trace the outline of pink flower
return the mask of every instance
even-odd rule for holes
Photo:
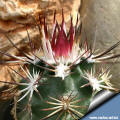
[[[44,54],[45,55],[41,58],[45,61],[50,64],[54,64],[56,68],[55,71],[55,76],[64,78],[64,77],[68,75],[70,71],[70,67],[74,64],[76,64],[80,62],[80,57],[82,57],[81,52],[80,54],[79,50],[80,52],[79,41],[75,40],[75,32],[77,28],[77,23],[79,22],[76,22],[76,26],[74,28],[72,21],[72,16],[71,19],[71,23],[70,27],[69,32],[67,32],[65,24],[63,10],[62,13],[62,22],[59,26],[56,20],[56,13],[55,11],[54,17],[53,28],[51,36],[50,37],[47,28],[47,26],[44,17],[44,25],[42,27],[42,32],[43,36],[42,41],[42,45]]]
[[[78,24],[78,15],[77,18],[76,24],[74,27],[72,17],[71,18],[69,31],[68,29],[66,29],[63,10],[62,11],[62,21],[59,25],[56,19],[56,12],[55,10],[54,17],[52,31],[52,33],[50,29],[49,31],[48,28],[45,17],[44,18],[44,24],[41,26],[40,27],[41,36],[40,37],[42,41],[42,48],[39,48],[41,49],[35,51],[34,49],[34,45],[32,43],[32,39],[31,41],[30,36],[28,30],[27,33],[30,44],[31,49],[33,49],[30,54],[23,52],[25,51],[20,51],[20,49],[12,42],[6,34],[6,36],[11,43],[19,52],[23,54],[23,56],[19,56],[11,55],[5,52],[0,51],[0,53],[18,60],[14,61],[8,61],[8,63],[16,62],[17,63],[18,62],[26,64],[33,64],[37,66],[39,65],[36,64],[40,61],[41,61],[50,66],[52,68],[46,68],[43,66],[38,66],[43,69],[50,70],[54,72],[55,72],[55,77],[60,77],[63,79],[70,74],[72,66],[79,64],[83,61],[83,59],[87,61],[89,63],[103,62],[103,61],[118,57],[120,56],[120,54],[114,55],[110,54],[110,52],[120,44],[120,41],[115,44],[106,50],[98,54],[95,53],[97,52],[93,50],[94,46],[88,46],[87,40],[86,39],[82,45],[80,45],[81,33],[82,24]],[[43,55],[41,57],[41,51],[43,51]]]

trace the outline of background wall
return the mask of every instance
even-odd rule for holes
[[[87,34],[88,41],[93,42],[96,35],[96,49],[98,49],[99,47],[100,51],[106,49],[114,44],[119,41],[120,41],[120,0],[82,0],[82,6],[80,10],[82,16],[84,20],[83,21],[83,25],[85,30]],[[111,69],[112,69],[113,79],[110,81],[116,86],[119,88],[120,88],[120,65],[118,61]],[[116,53],[120,53],[120,45],[111,53],[115,54]],[[111,65],[112,67],[112,62]],[[120,62],[120,59],[119,60]]]

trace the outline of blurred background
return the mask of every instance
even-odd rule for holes
[[[120,13],[119,15],[120,7],[120,0],[82,0],[82,3],[80,11],[82,17],[86,16],[85,17],[83,21],[83,26],[85,30],[87,35],[88,41],[93,42],[96,38],[96,49],[98,49],[101,51],[103,51],[119,41],[120,41]],[[112,80],[110,81],[118,88],[120,88],[120,62],[119,64],[120,59],[118,59],[118,60],[114,65],[111,63],[110,63],[112,67],[111,68],[111,72],[113,76]],[[114,50],[112,52],[113,54],[120,53],[120,46],[119,46]]]

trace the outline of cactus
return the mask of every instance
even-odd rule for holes
[[[1,54],[5,55],[14,59],[14,61],[6,61],[9,63],[21,63],[20,67],[26,76],[26,77],[15,70],[8,66],[13,72],[21,77],[20,83],[16,81],[12,82],[6,82],[8,83],[17,86],[18,91],[15,96],[14,104],[13,109],[14,114],[14,118],[20,120],[47,120],[45,119],[52,120],[76,120],[80,118],[85,115],[88,111],[89,106],[93,97],[94,97],[96,93],[104,89],[110,90],[117,91],[110,82],[112,76],[110,73],[110,67],[106,68],[102,68],[97,71],[96,67],[96,63],[101,63],[108,60],[119,57],[119,55],[114,55],[110,54],[110,51],[117,47],[120,43],[120,42],[117,43],[103,52],[96,55],[96,51],[94,50],[94,46],[89,46],[86,38],[85,42],[81,42],[81,36],[82,24],[78,24],[78,18],[75,25],[73,25],[72,18],[71,16],[70,29],[66,29],[64,18],[64,14],[62,10],[62,23],[58,25],[56,18],[56,11],[54,14],[53,26],[53,30],[49,31],[46,23],[45,16],[43,25],[38,25],[36,21],[37,27],[39,28],[40,36],[42,43],[39,50],[35,50],[28,30],[26,30],[28,35],[29,43],[32,53],[28,54],[18,48],[6,34],[5,35],[11,43],[23,56],[17,56],[7,53],[0,51]],[[39,54],[43,52],[43,55]]]

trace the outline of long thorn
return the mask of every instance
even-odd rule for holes
[[[53,105],[64,105],[61,103],[57,103],[46,101],[46,103]]]
[[[49,96],[49,98],[60,103],[61,103],[61,101],[52,97]]]
[[[47,68],[48,67],[45,67],[38,65],[31,63],[33,62],[27,61],[29,63],[33,65],[42,69],[44,69],[50,71],[55,72],[55,70]]]
[[[29,82],[28,79],[27,79],[24,77],[19,73],[10,67],[8,65],[8,69],[9,68],[13,71],[20,76],[25,80]]]
[[[85,54],[90,50],[88,50],[86,51],[75,60],[70,66],[70,69],[75,63],[76,62]]]
[[[94,57],[92,58],[94,59],[98,58],[106,54],[115,48],[120,44],[120,41],[118,42],[109,48],[105,51]]]
[[[12,82],[0,81],[1,83],[5,83],[15,85],[21,85],[21,83],[13,82]]]
[[[61,111],[61,112],[58,116],[56,120],[60,120],[59,119],[62,115],[64,111]]]
[[[75,116],[73,114],[69,109],[68,112],[74,120],[76,120]]]
[[[45,117],[39,120],[45,120],[53,116],[57,113],[61,111],[62,109],[61,108],[53,112]]]
[[[71,108],[69,108],[70,110],[71,111],[76,114],[80,116],[83,116],[83,114]]]
[[[52,67],[56,69],[57,68],[53,65],[48,63],[44,60],[39,58],[39,57],[34,54],[34,56],[38,58],[39,60]]]
[[[55,107],[42,109],[40,110],[44,111],[48,111],[55,110],[61,108],[62,108],[62,106],[59,106]]]
[[[30,37],[29,33],[27,29],[27,26],[26,28],[27,34],[30,46],[32,52],[34,53],[34,46]]]
[[[96,60],[101,61],[112,59],[120,57],[120,54],[115,55],[109,56],[105,58],[99,58]]]
[[[27,58],[31,60],[34,60],[29,57],[22,51],[15,45],[9,37],[5,34],[6,37],[13,46],[14,47]]]

